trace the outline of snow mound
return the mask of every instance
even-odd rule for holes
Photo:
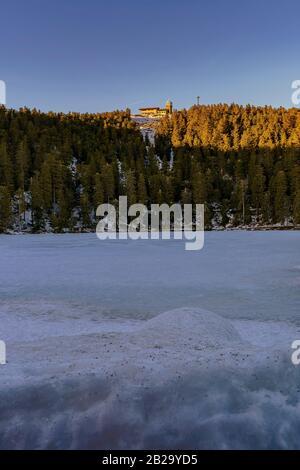
[[[140,339],[145,345],[148,341],[157,346],[186,345],[191,344],[192,346],[197,345],[207,348],[214,348],[222,346],[226,344],[232,347],[233,343],[240,342],[241,338],[231,321],[221,316],[206,310],[198,308],[180,308],[165,312],[147,321],[140,330],[133,334],[136,340]]]

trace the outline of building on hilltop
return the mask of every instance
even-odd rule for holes
[[[168,100],[166,103],[165,108],[153,107],[149,107],[141,108],[139,109],[140,113],[139,112],[140,116],[144,117],[155,118],[159,118],[163,117],[167,115],[171,115],[173,111],[173,106],[172,102]]]

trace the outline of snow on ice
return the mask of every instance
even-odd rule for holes
[[[300,232],[219,232],[206,234],[206,249],[196,253],[185,252],[181,241],[99,241],[94,234],[70,235],[7,236],[0,237],[0,256],[2,263],[0,278],[0,338],[7,344],[7,364],[0,367],[0,448],[121,448],[182,448],[300,448],[300,370],[291,363],[291,342],[300,338],[299,305]]]

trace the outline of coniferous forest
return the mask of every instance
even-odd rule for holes
[[[129,110],[101,114],[45,113],[24,108],[18,111],[0,108],[0,231],[56,232],[89,230],[94,228],[97,222],[95,214],[96,207],[103,202],[117,203],[119,195],[128,195],[128,204],[139,202],[148,205],[152,203],[205,203],[205,228],[264,227],[300,227],[300,110],[294,109],[219,104],[207,106],[195,106],[187,110],[176,111],[157,123],[155,144],[144,138],[137,123],[131,119]]]

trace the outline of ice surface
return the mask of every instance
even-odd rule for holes
[[[184,251],[184,243],[179,241],[100,241],[93,235],[0,236],[0,339],[6,340],[8,365],[0,367],[0,448],[300,448],[300,370],[291,363],[291,342],[300,338],[299,312],[300,232],[227,232],[207,234],[204,250],[192,253]]]
[[[150,241],[115,240],[99,241],[94,234],[70,235],[0,236],[0,257],[3,268],[0,280],[0,300],[5,301],[39,301],[42,307],[44,301],[70,303],[86,308],[90,307],[109,316],[144,318],[172,309],[182,307],[201,307],[230,318],[298,320],[300,303],[299,294],[300,232],[279,232],[236,232],[206,233],[204,249],[195,253],[184,251],[184,241]]]

